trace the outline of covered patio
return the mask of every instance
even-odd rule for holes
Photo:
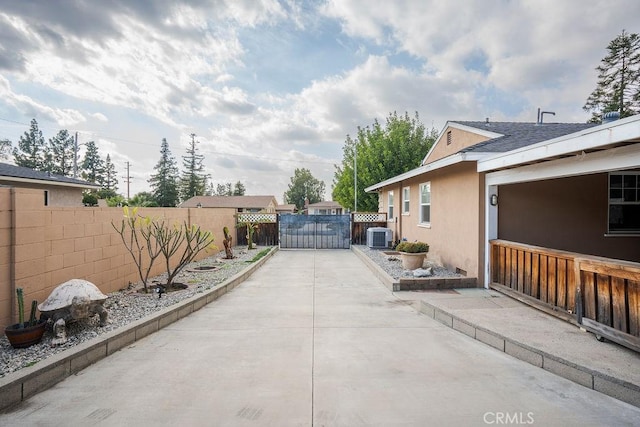
[[[638,351],[640,345],[640,116],[634,116],[481,160],[477,171],[486,173],[485,187],[486,209],[485,283],[522,301],[581,326],[595,334]]]

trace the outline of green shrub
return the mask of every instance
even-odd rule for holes
[[[400,252],[411,253],[425,253],[429,251],[429,244],[422,242],[414,242],[402,241],[395,249]]]

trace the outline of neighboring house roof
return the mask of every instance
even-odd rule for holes
[[[341,210],[342,206],[337,202],[333,201],[322,201],[312,204],[308,205],[308,208],[318,208],[323,209],[321,208],[328,209],[336,209],[340,208]]]
[[[83,180],[49,173],[49,172],[38,171],[30,168],[13,165],[5,163],[0,163],[0,181],[5,182],[14,182],[31,183],[45,185],[70,187],[85,188],[100,188],[99,185]]]
[[[545,123],[541,124],[526,122],[449,121],[424,159],[423,164],[419,167],[366,188],[367,192],[375,191],[386,186],[417,176],[430,171],[465,161],[478,161],[493,154],[506,152],[586,129],[597,125],[588,123]],[[478,134],[489,138],[488,140],[466,147],[451,155],[429,163],[428,158],[435,147],[443,138],[448,128],[454,128]]]
[[[254,209],[264,209],[268,208],[270,204],[274,207],[277,206],[277,202],[274,196],[196,196],[187,200],[180,204],[180,207],[187,208],[191,208],[198,207],[198,204],[206,208],[231,208]]]
[[[296,208],[296,205],[294,204],[282,204],[284,205],[280,205],[276,206],[276,210],[279,211],[285,211],[294,212]]]

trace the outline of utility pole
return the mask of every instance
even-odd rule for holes
[[[357,205],[358,207],[357,200],[357,142],[356,140],[354,151],[354,203],[354,213],[357,212]]]
[[[77,163],[78,157],[78,132],[75,132],[74,149],[73,170],[73,178],[77,178],[78,167]]]
[[[130,162],[127,161],[126,164],[126,169],[127,173],[125,178],[127,185],[127,200],[131,199],[130,198]]]

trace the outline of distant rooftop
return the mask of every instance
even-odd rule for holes
[[[28,168],[5,163],[0,163],[0,180],[7,181],[39,181],[41,182],[46,181],[46,183],[53,185],[70,186],[88,188],[99,188],[99,185],[80,179],[53,174]]]

